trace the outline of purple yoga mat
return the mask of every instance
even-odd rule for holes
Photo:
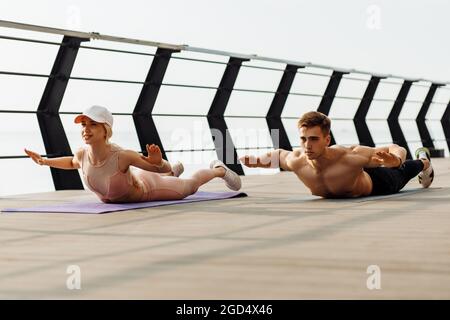
[[[195,202],[204,201],[225,199],[241,197],[246,197],[247,194],[240,192],[208,192],[198,191],[198,192],[181,200],[154,201],[135,203],[123,203],[119,204],[96,202],[75,202],[31,207],[27,208],[8,208],[0,210],[3,212],[25,212],[68,213],[98,214],[119,211],[161,206],[176,204]]]

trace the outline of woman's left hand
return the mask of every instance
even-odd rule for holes
[[[160,149],[159,146],[155,145],[156,144],[148,145],[147,143],[146,147],[148,155],[146,156],[142,155],[141,157],[146,161],[151,164],[160,167],[164,164],[163,163],[162,154]]]

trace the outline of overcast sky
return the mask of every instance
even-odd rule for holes
[[[384,1],[376,0],[316,0],[312,1],[294,0],[229,0],[225,1],[207,0],[167,0],[163,1],[145,0],[114,1],[108,0],[45,0],[35,1],[19,0],[9,1],[1,0],[0,5],[0,19],[61,28],[67,28],[165,42],[262,55],[379,72],[399,74],[409,77],[419,77],[444,81],[450,81],[450,44],[448,40],[450,29],[450,1],[444,0],[413,1],[409,0]]]

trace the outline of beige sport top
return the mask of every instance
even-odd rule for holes
[[[88,153],[88,148],[83,148],[83,152],[81,158],[81,167],[83,175],[83,179],[88,188],[93,192],[104,202],[112,202],[123,199],[137,187],[141,187],[140,184],[132,174],[129,168],[125,174],[119,170],[119,151],[124,150],[116,144],[111,144],[111,149],[110,153],[104,161],[97,165],[93,165],[89,159]]]

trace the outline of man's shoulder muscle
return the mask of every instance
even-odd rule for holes
[[[304,164],[304,154],[301,149],[294,149],[288,156],[286,159],[286,160],[293,171],[294,171],[300,167]]]

